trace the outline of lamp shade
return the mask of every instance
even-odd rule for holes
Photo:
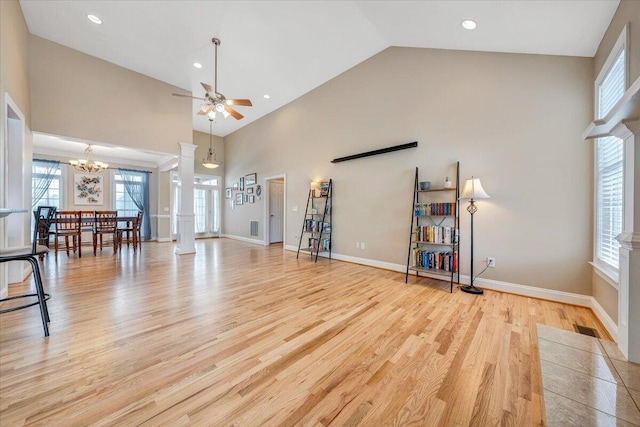
[[[486,199],[490,198],[483,188],[479,178],[472,177],[471,179],[467,179],[461,195],[459,199]]]

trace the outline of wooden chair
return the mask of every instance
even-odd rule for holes
[[[69,255],[69,237],[72,237],[72,249],[74,253],[78,250],[78,256],[81,257],[81,231],[81,211],[58,211],[54,222],[55,226],[53,233],[51,233],[55,236],[54,248],[56,256],[57,256],[59,244],[59,237],[65,237],[65,247],[67,255]]]
[[[31,266],[35,283],[36,293],[17,295],[0,299],[0,303],[13,300],[30,297],[37,297],[37,301],[0,310],[0,314],[14,311],[36,305],[40,306],[41,315],[45,336],[49,336],[48,323],[50,320],[46,302],[51,296],[44,292],[38,261],[35,256],[41,256],[49,252],[48,247],[38,244],[39,236],[38,224],[36,222],[36,227],[34,227],[32,245],[27,247],[0,249],[0,263],[15,261],[23,261],[28,262]],[[37,218],[46,217],[48,213],[45,211],[46,207],[39,207],[35,214]]]
[[[132,239],[134,250],[135,251],[139,245],[140,248],[142,248],[141,243],[142,243],[141,228],[143,215],[143,211],[139,211],[137,215],[137,219],[131,222],[127,222],[125,227],[119,227],[118,232],[118,239],[120,248],[122,247],[123,235],[126,232],[126,242],[128,248],[130,241],[130,232],[132,235]]]
[[[117,252],[118,246],[118,232],[117,211],[95,211],[94,216],[95,220],[93,230],[93,247],[94,257],[97,253],[97,243],[98,235],[100,238],[100,250],[102,253],[103,245],[103,235],[110,234],[112,238],[114,253]]]

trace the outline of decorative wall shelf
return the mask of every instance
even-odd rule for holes
[[[622,97],[605,117],[593,121],[582,134],[583,139],[591,139],[609,136],[614,134],[614,130],[617,125],[640,120],[640,76],[629,88]]]

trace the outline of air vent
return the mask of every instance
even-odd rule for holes
[[[250,235],[253,236],[258,236],[258,221],[250,221]]]
[[[581,334],[597,338],[601,338],[600,337],[598,333],[595,329],[585,326],[575,324],[573,325],[575,330],[575,331]]]

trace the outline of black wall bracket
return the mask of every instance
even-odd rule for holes
[[[337,163],[357,159],[376,155],[383,154],[406,149],[418,147],[418,141],[413,142],[399,145],[376,150],[366,152],[348,156],[337,158],[332,160],[331,163]]]

